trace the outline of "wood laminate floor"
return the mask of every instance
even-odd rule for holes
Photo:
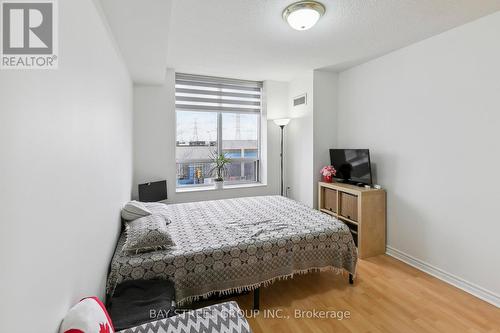
[[[374,333],[385,332],[409,333],[416,332],[500,332],[500,309],[397,260],[386,255],[382,255],[364,260],[359,260],[358,273],[354,286],[349,286],[347,277],[330,272],[314,273],[298,276],[291,280],[281,281],[261,290],[261,311],[257,316],[248,318],[254,333],[267,332],[271,333],[314,332],[370,332]],[[247,314],[252,310],[252,293],[233,298]],[[331,319],[311,318],[301,318],[302,315],[313,315],[315,309],[318,316],[322,312]],[[341,320],[330,318],[339,314],[344,316],[348,310],[350,317]],[[279,318],[269,318],[273,315]]]

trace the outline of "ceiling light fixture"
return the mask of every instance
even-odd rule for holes
[[[299,1],[288,6],[283,12],[283,17],[293,29],[298,30],[307,30],[314,26],[318,21],[324,14],[326,10],[324,5],[316,1]]]

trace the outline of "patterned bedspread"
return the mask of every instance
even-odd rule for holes
[[[107,293],[112,294],[116,285],[126,280],[141,279],[171,279],[175,285],[177,303],[181,305],[185,303],[216,292],[226,293],[250,290],[266,285],[277,279],[290,277],[298,273],[304,273],[319,269],[344,270],[354,275],[357,261],[357,250],[348,228],[344,223],[295,201],[281,196],[262,196],[169,205],[155,204],[149,207],[155,213],[165,214],[172,222],[167,226],[176,246],[170,249],[130,255],[121,251],[126,235],[121,235],[113,258],[107,284]]]

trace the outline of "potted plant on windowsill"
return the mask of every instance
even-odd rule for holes
[[[214,183],[216,189],[222,189],[223,187],[224,176],[227,175],[228,171],[227,169],[231,161],[224,153],[219,154],[216,152],[211,153],[211,160],[214,165],[212,169],[211,168],[211,173],[215,176]]]

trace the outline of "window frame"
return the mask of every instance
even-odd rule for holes
[[[250,162],[255,163],[255,181],[243,180],[224,180],[224,184],[229,186],[234,185],[257,184],[261,184],[262,164],[262,136],[263,98],[263,91],[262,82],[255,82],[260,87],[259,98],[260,105],[258,112],[246,110],[205,110],[201,109],[191,110],[179,108],[175,107],[175,121],[176,125],[175,136],[175,150],[176,189],[197,188],[209,187],[213,186],[213,183],[201,184],[193,184],[179,185],[177,172],[179,164],[198,163],[211,163],[210,158],[202,159],[177,159],[177,137],[178,131],[177,120],[178,112],[198,112],[217,113],[217,145],[216,143],[217,154],[223,153],[223,114],[250,114],[257,115],[257,157],[253,158],[247,158],[243,157],[239,158],[231,158],[232,164],[235,163],[241,164]],[[222,83],[227,82],[239,82],[239,80],[235,80],[222,78],[212,78],[221,80]],[[177,83],[177,72],[176,74],[176,85]],[[177,96],[175,96],[175,100],[177,103]]]

